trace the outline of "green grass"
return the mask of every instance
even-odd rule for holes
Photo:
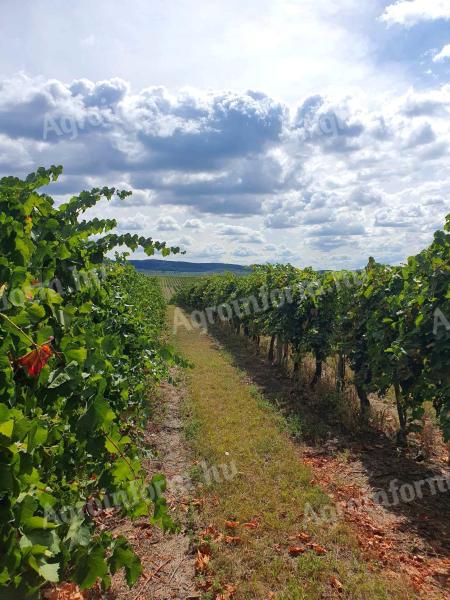
[[[238,529],[243,542],[237,546],[222,544],[215,550],[212,565],[216,581],[237,585],[236,600],[252,599],[265,600],[271,591],[281,600],[336,598],[359,600],[409,599],[417,597],[403,581],[386,581],[381,574],[372,572],[361,557],[351,530],[342,522],[304,525],[303,516],[304,506],[308,503],[316,510],[331,502],[322,489],[313,483],[310,468],[302,463],[299,451],[288,434],[301,428],[301,423],[287,423],[280,414],[234,366],[228,354],[219,350],[210,337],[179,328],[173,343],[194,366],[186,373],[187,397],[185,409],[187,439],[199,461],[205,460],[210,466],[234,462],[238,472],[235,478],[200,487],[199,493],[206,499],[199,519],[206,525],[212,525],[225,533],[225,520],[236,520],[242,523],[258,518],[260,526],[255,530]],[[290,558],[288,548],[298,543],[292,536],[306,529],[313,541],[325,547],[328,553],[320,557],[310,550],[297,558]],[[330,584],[334,575],[344,586],[340,593]],[[370,567],[377,571],[378,565]]]

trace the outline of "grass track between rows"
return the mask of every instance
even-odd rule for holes
[[[401,580],[385,580],[380,566],[375,563],[368,565],[361,557],[354,536],[345,523],[305,524],[303,518],[305,502],[316,509],[330,501],[321,489],[313,483],[311,469],[301,462],[301,450],[289,437],[285,420],[264,398],[243,372],[233,365],[232,358],[208,335],[180,327],[172,339],[175,346],[192,364],[186,375],[187,396],[186,405],[186,435],[197,459],[211,466],[225,464],[230,472],[233,461],[239,473],[233,478],[201,487],[205,501],[200,517],[202,522],[226,533],[225,520],[231,520],[243,523],[256,518],[260,524],[255,530],[239,528],[231,535],[239,535],[243,541],[237,545],[220,544],[213,553],[212,569],[217,583],[233,583],[237,589],[235,599],[315,600],[326,598],[340,598],[364,600],[417,598],[416,594]],[[290,558],[288,550],[290,546],[302,544],[295,537],[298,533],[307,531],[313,542],[326,548],[327,554],[320,556],[308,549],[298,557]],[[169,323],[173,322],[173,306],[169,313]],[[341,591],[336,588],[336,579],[343,585]]]

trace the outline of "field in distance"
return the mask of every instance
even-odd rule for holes
[[[150,259],[142,260],[130,260],[129,262],[140,272],[159,279],[166,300],[170,301],[174,294],[186,285],[191,285],[197,280],[202,277],[226,272],[230,272],[239,276],[243,276],[247,275],[251,272],[251,268],[246,266],[228,263],[196,263],[185,261]]]
[[[173,274],[180,275],[188,274],[192,276],[197,275],[230,272],[238,274],[247,274],[251,271],[250,267],[242,265],[230,263],[220,263],[208,262],[204,263],[174,260],[148,259],[136,260],[132,260],[128,261],[139,271],[155,275],[160,274],[169,275]]]
[[[157,278],[161,286],[165,298],[167,302],[183,287],[187,285],[191,285],[205,275],[194,275],[191,273],[176,273],[172,274],[164,273],[156,273],[152,272],[147,274]]]

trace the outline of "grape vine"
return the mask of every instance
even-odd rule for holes
[[[119,494],[128,499],[120,508],[131,517],[146,515],[166,529],[173,528],[163,496],[164,478],[156,473],[151,482],[146,481],[136,442],[148,415],[148,388],[167,376],[168,366],[178,359],[161,341],[166,306],[157,281],[137,273],[131,266],[106,259],[107,253],[119,245],[134,250],[141,246],[147,254],[179,252],[163,243],[134,235],[113,233],[115,220],[82,220],[82,214],[102,200],[126,200],[128,193],[109,188],[87,190],[60,206],[39,189],[58,179],[62,167],[53,167],[30,174],[24,181],[10,176],[0,180],[0,596],[4,599],[38,598],[42,587],[50,582],[73,581],[85,590],[99,580],[106,589],[113,574],[123,567],[130,586],[140,577],[140,562],[125,539],[97,529],[86,506],[90,499]],[[149,493],[136,493],[145,487]]]

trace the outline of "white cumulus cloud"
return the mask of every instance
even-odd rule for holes
[[[440,52],[439,52],[433,57],[433,61],[436,62],[442,62],[449,58],[450,58],[450,44],[447,44],[442,48]]]
[[[169,216],[163,216],[158,219],[156,223],[157,230],[162,231],[175,231],[180,229],[180,225],[178,223],[173,217]]]
[[[431,21],[441,19],[450,19],[450,2],[447,0],[399,0],[395,3],[387,6],[380,19],[389,25],[398,24],[407,27],[411,27],[422,21]]]

